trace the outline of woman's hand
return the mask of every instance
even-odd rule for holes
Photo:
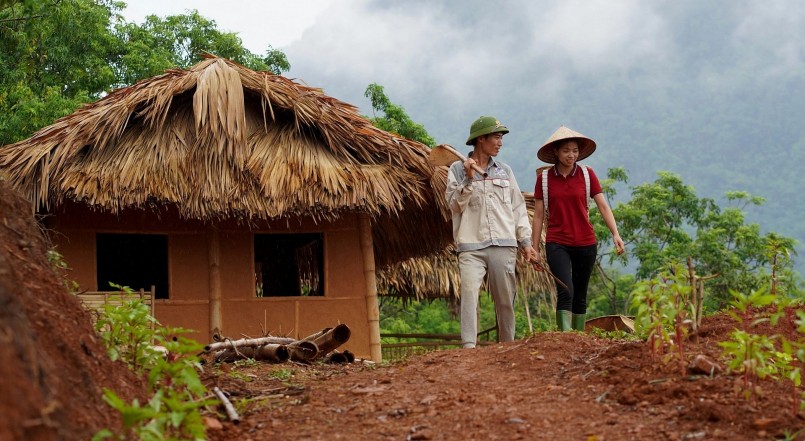
[[[620,255],[624,253],[625,249],[625,245],[622,239],[619,235],[615,235],[614,238],[614,243],[616,251],[617,254]]]

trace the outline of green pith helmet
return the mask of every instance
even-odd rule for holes
[[[470,128],[470,134],[465,145],[473,145],[475,139],[480,136],[500,132],[504,134],[509,133],[509,131],[507,127],[501,124],[499,120],[492,116],[481,116],[473,122]]]

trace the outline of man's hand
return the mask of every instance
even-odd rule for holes
[[[532,247],[534,246],[528,246],[521,249],[521,252],[526,261],[531,262],[538,260],[539,256],[538,252]]]
[[[477,164],[476,163],[474,159],[470,158],[467,158],[463,163],[467,177],[471,179],[474,177],[475,169],[472,167]]]

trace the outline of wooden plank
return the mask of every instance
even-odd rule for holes
[[[150,291],[146,291],[142,289],[138,292],[127,293],[122,291],[86,291],[74,293],[86,308],[92,312],[101,312],[105,305],[121,306],[133,300],[138,300],[149,306],[150,314],[154,318],[154,305],[155,307],[154,296],[155,288],[153,285]]]

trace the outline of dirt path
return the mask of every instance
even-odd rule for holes
[[[233,401],[252,399],[238,426],[225,422],[222,429],[209,430],[210,440],[408,440],[530,440],[534,439],[599,441],[610,440],[770,440],[803,427],[803,418],[792,416],[790,389],[772,382],[763,383],[763,395],[755,405],[735,393],[736,376],[680,375],[678,363],[653,363],[644,343],[608,340],[578,333],[543,333],[524,340],[472,350],[454,350],[435,352],[398,363],[373,368],[360,365],[279,365],[227,366],[228,372],[218,371],[206,380],[232,394]],[[712,318],[697,340],[689,343],[689,352],[719,357],[718,337],[732,329],[727,316]],[[293,376],[284,382],[272,377],[282,371]]]

